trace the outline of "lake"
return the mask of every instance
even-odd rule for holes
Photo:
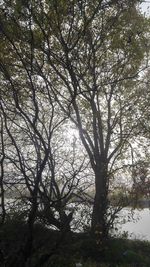
[[[128,238],[134,239],[149,240],[150,242],[150,208],[144,208],[142,209],[135,209],[133,212],[133,219],[131,218],[130,217],[130,221],[123,224],[120,224],[120,223],[116,225],[119,231],[119,233],[128,232]],[[125,208],[118,214],[121,219],[119,220],[123,220],[123,219],[128,217],[128,214],[131,214],[131,208]],[[6,200],[10,203],[12,202],[12,199],[8,199],[10,200]],[[82,206],[81,204],[81,208],[82,210]]]
[[[131,221],[127,222],[119,227],[120,228],[120,232],[127,231],[129,234],[129,238],[134,239],[149,240],[150,242],[150,210],[149,208],[145,208],[143,209],[135,209],[134,212],[134,216],[133,214],[134,221]],[[127,209],[124,209],[123,213],[127,214],[131,211],[128,207]]]

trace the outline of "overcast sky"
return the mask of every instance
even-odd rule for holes
[[[148,1],[143,1],[143,3],[139,6],[141,6],[142,12],[147,13],[145,14],[150,16],[150,0]]]

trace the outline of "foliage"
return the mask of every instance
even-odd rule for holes
[[[38,220],[44,225],[52,228],[59,229],[63,237],[70,232],[74,225],[79,225],[90,220],[92,233],[95,237],[95,246],[107,241],[110,229],[113,225],[117,210],[109,210],[112,206],[110,199],[111,192],[117,188],[128,187],[127,191],[131,188],[135,178],[134,170],[139,163],[139,158],[143,155],[143,162],[149,153],[143,144],[140,150],[137,146],[143,139],[146,143],[148,139],[147,122],[145,126],[145,130],[141,132],[141,119],[148,119],[148,114],[145,110],[144,105],[149,103],[145,98],[148,90],[147,81],[144,87],[144,96],[140,93],[143,86],[143,76],[148,80],[148,74],[146,75],[149,57],[149,19],[142,16],[137,7],[140,2],[135,0],[129,1],[100,1],[96,0],[78,1],[54,1],[38,0],[29,1],[16,0],[12,1],[4,1],[0,19],[2,40],[0,56],[1,84],[0,108],[2,150],[1,155],[1,177],[0,181],[2,204],[2,217],[1,224],[4,224],[6,216],[13,206],[17,212],[21,207],[26,216],[28,230],[27,237],[23,250],[26,264],[32,252],[34,244],[34,225]],[[118,194],[117,204],[113,205],[119,209],[127,204],[124,195]],[[67,136],[70,128],[80,133],[71,137]],[[84,207],[81,218],[76,218],[80,207]],[[5,205],[8,194],[13,201]],[[93,243],[93,248],[92,254],[96,251]],[[94,191],[94,196],[89,194]]]
[[[54,251],[55,243],[60,239],[60,234],[58,231],[54,231],[47,229],[40,224],[36,224],[34,232],[35,237],[34,242],[34,248],[31,257],[31,262],[33,267],[38,266],[38,263],[42,256],[49,255],[48,260],[44,263],[39,266],[44,267],[49,266],[60,267],[64,266],[74,267],[76,262],[81,262],[83,265],[83,267],[89,267],[102,266],[107,267],[111,265],[123,267],[132,266],[136,265],[148,267],[150,263],[149,259],[150,247],[149,242],[142,241],[136,240],[131,240],[115,238],[109,239],[107,243],[107,247],[104,254],[100,257],[100,253],[94,245],[94,241],[86,234],[79,234],[75,233],[59,243],[59,245]],[[20,248],[24,241],[25,236],[24,235],[27,229],[25,223],[13,220],[8,220],[6,224],[1,229],[0,233],[1,243],[1,251],[2,249],[7,260],[7,266],[9,267],[11,263],[15,258],[19,258],[21,254]],[[19,228],[20,235],[16,234]]]

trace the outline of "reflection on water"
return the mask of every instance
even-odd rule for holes
[[[122,227],[121,232],[126,231],[128,231],[129,235],[129,237],[133,239],[136,238],[136,239],[149,240],[150,242],[150,209],[147,208],[139,210],[137,209],[134,210],[134,214],[135,222],[133,221],[128,222],[122,225]],[[124,213],[129,212],[131,211],[128,209],[126,209]]]

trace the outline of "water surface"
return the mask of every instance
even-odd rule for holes
[[[129,233],[129,238],[135,239],[133,238],[135,238],[143,240],[149,240],[150,242],[150,210],[149,208],[145,208],[140,210],[136,209],[134,210],[134,214],[133,216],[134,220],[129,222],[127,222],[121,226],[121,232],[126,231]],[[130,209],[127,209],[124,211],[125,213],[130,212]]]

